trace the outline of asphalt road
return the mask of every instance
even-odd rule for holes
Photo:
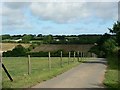
[[[102,83],[104,79],[104,75],[106,70],[106,60],[102,58],[95,58],[97,59],[92,59],[79,65],[76,67],[62,74],[57,76],[58,77],[55,77],[52,79],[41,83],[31,88],[105,88],[105,87]]]

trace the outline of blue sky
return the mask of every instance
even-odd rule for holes
[[[109,32],[108,29],[108,28],[112,27],[113,23],[117,21],[118,10],[117,3],[118,2],[88,2],[70,3],[66,2],[60,3],[52,3],[30,2],[7,2],[2,4],[2,34],[12,34],[10,35],[19,34],[41,34],[48,35],[46,34],[61,35],[70,35],[89,34],[103,34],[107,32]]]

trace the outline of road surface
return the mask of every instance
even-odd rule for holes
[[[62,74],[57,76],[58,77],[55,77],[52,79],[41,83],[37,85],[32,87],[33,88],[105,88],[105,87],[102,83],[104,79],[104,75],[106,70],[106,60],[102,58],[94,58],[96,59],[92,59],[83,63],[72,69]]]

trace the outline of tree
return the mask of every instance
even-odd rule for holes
[[[6,35],[2,35],[2,40],[7,39],[11,39],[11,36],[8,34],[4,34]]]
[[[37,37],[42,37],[42,34],[38,34]]]
[[[12,51],[6,51],[8,52],[3,52],[3,55],[1,56],[6,57],[12,57],[13,53],[12,55]]]
[[[25,56],[26,54],[26,49],[21,45],[17,45],[12,51],[12,55],[17,57],[20,56]]]
[[[51,35],[46,35],[48,36],[44,36],[43,42],[46,44],[50,44],[52,42],[53,38],[53,36]]]
[[[22,35],[13,35],[12,37],[11,35],[12,39],[18,39],[22,38]]]
[[[100,46],[102,46],[106,40],[110,39],[111,35],[106,33],[99,39],[98,38],[97,44]]]
[[[22,41],[26,43],[29,42],[32,38],[33,40],[33,35],[25,35],[22,37]]]
[[[110,38],[111,39],[106,40],[103,45],[104,49],[104,50],[107,55],[113,53],[114,51],[117,47],[116,48],[117,44],[116,41],[114,39]]]
[[[115,23],[114,24],[112,28],[108,28],[111,34],[112,33],[116,35],[116,41],[120,47],[120,38],[119,40],[120,36],[120,22],[118,21]]]
[[[111,35],[106,33],[97,41],[97,45],[96,45],[90,49],[90,52],[94,53],[98,55],[98,57],[106,57],[107,54],[106,49],[104,48],[104,43],[111,38]],[[107,44],[107,43],[106,43]],[[107,45],[106,46],[107,46]]]

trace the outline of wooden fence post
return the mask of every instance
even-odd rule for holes
[[[74,63],[75,61],[75,51],[74,53]]]
[[[88,57],[88,52],[86,52],[86,57]]]
[[[49,55],[48,60],[49,70],[51,70],[51,63],[50,52],[48,54],[48,57]]]
[[[81,62],[82,60],[82,51],[81,53]]]
[[[28,55],[28,75],[31,74],[31,64],[30,59],[30,55]]]
[[[61,54],[60,61],[61,67],[63,67],[62,62],[62,52],[61,50]]]
[[[94,59],[96,56],[94,52],[94,54]]]
[[[83,54],[83,61],[84,59],[85,55],[84,57],[84,51]]]
[[[78,52],[78,63],[79,61],[79,50]]]
[[[91,52],[91,57],[93,57],[92,54]]]
[[[69,52],[68,64],[70,63],[70,54],[72,53]]]

